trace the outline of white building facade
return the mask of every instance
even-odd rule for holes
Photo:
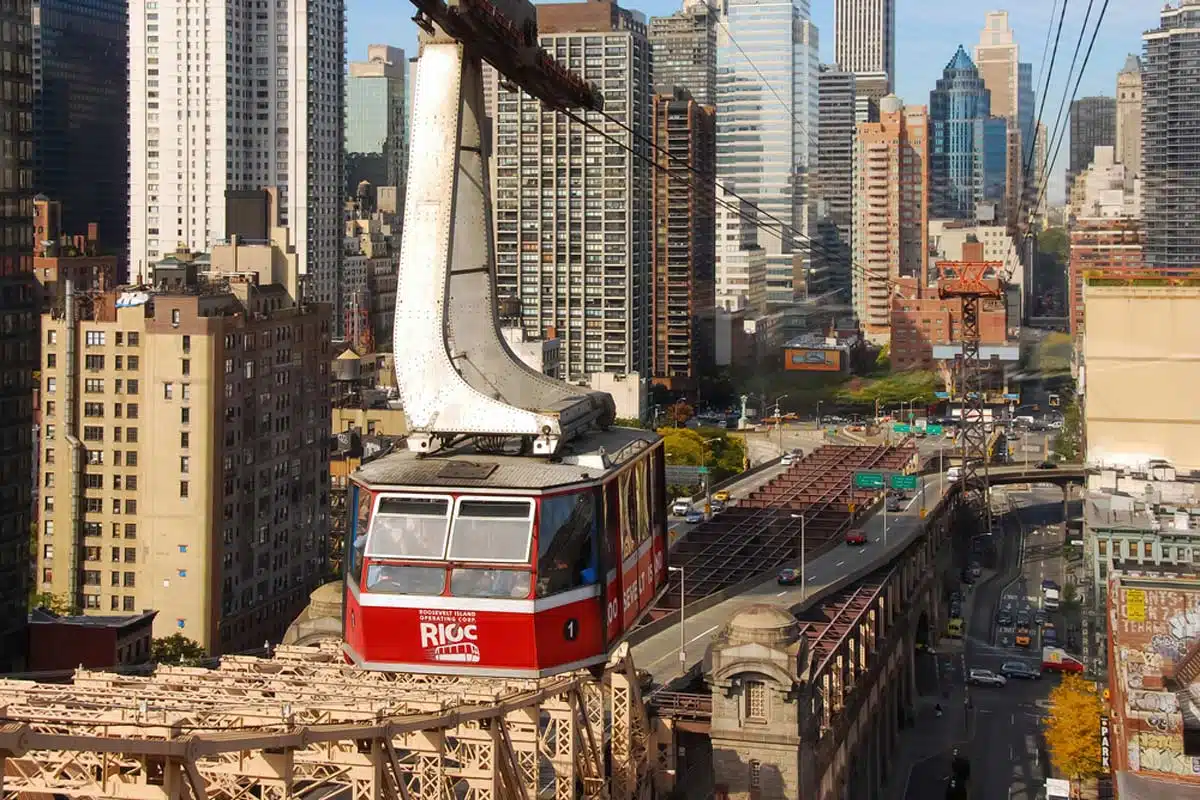
[[[201,251],[226,238],[226,191],[279,187],[282,223],[291,231],[300,259],[300,270],[319,300],[336,303],[342,232],[342,126],[344,82],[344,3],[340,0],[306,0],[297,4],[278,0],[146,0],[129,6],[130,274],[149,277],[150,265],[182,246]]]

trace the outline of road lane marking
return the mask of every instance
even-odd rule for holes
[[[713,626],[689,640],[688,641],[688,645],[710,634],[718,629],[719,625],[713,625]]]
[[[835,566],[839,567],[843,566],[845,562],[843,561],[839,561]]]
[[[779,597],[780,597],[788,593],[785,589],[785,591],[781,591],[779,592],[774,596]]]

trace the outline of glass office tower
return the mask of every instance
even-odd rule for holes
[[[930,143],[932,195],[931,200],[931,217],[942,219],[974,220],[978,203],[984,199],[985,189],[997,177],[986,169],[993,166],[983,155],[985,143],[994,143],[997,132],[981,130],[990,115],[990,93],[972,60],[960,45],[930,95]],[[1003,177],[1001,177],[1001,197],[1003,197]],[[1001,176],[1006,175],[1001,164]]]
[[[759,207],[757,243],[767,252],[767,303],[783,304],[805,296],[811,261],[810,169],[816,165],[818,121],[818,31],[810,21],[808,0],[728,0],[725,24],[718,27],[717,78],[717,181]],[[723,260],[736,261],[746,244],[724,230],[718,232],[717,270],[720,275]]]

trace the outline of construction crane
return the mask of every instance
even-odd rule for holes
[[[962,455],[961,482],[965,495],[970,502],[983,504],[978,510],[985,519],[988,531],[991,527],[988,468],[988,439],[984,408],[983,371],[980,356],[980,307],[983,300],[1003,298],[1008,277],[1002,262],[992,261],[938,262],[939,279],[938,284],[939,296],[944,299],[959,298],[962,304],[961,355],[958,366],[961,409],[960,428],[960,443]]]

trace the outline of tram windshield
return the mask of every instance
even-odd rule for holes
[[[447,498],[407,496],[381,498],[377,513],[373,516],[365,555],[374,558],[433,560],[443,560],[448,535],[451,500]]]
[[[459,499],[452,528],[448,558],[453,561],[528,562],[532,537],[533,500]]]

